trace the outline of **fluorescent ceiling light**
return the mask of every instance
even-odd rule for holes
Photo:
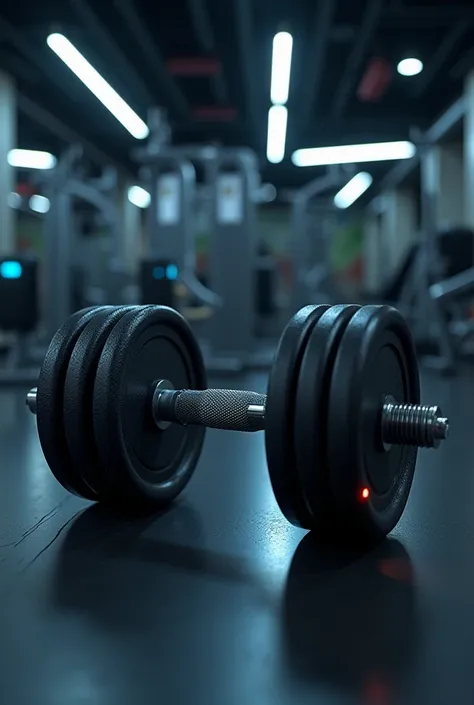
[[[286,136],[288,113],[287,108],[282,105],[273,106],[269,109],[268,120],[267,151],[267,157],[268,161],[275,164],[280,162],[284,159],[285,150]]]
[[[295,151],[292,156],[293,163],[297,166],[316,166],[336,164],[369,162],[408,159],[414,156],[416,152],[415,146],[411,142],[405,141],[390,142],[314,148],[302,149]]]
[[[284,104],[288,101],[290,78],[293,41],[292,35],[286,32],[281,32],[276,34],[273,40],[272,65],[271,76],[271,102],[274,104]]]
[[[339,208],[343,209],[348,207],[354,203],[371,185],[373,181],[372,176],[366,172],[360,172],[353,177],[336,195],[334,199],[334,204]]]
[[[29,205],[30,209],[38,213],[47,213],[50,209],[50,202],[48,198],[41,195],[37,194],[32,196],[29,200]]]
[[[421,73],[423,69],[423,65],[422,61],[416,58],[407,58],[399,62],[397,69],[400,74],[404,76],[413,76]]]
[[[144,189],[138,185],[134,185],[129,188],[128,193],[128,198],[131,203],[140,208],[146,208],[150,205],[151,197],[149,193]]]
[[[19,209],[21,206],[22,202],[22,198],[19,193],[15,192],[10,192],[7,196],[7,205],[12,208],[15,209]]]
[[[137,139],[145,139],[149,134],[149,130],[146,124],[130,107],[82,55],[66,37],[55,32],[47,37],[48,45],[68,67],[129,132]]]
[[[52,169],[56,165],[57,161],[53,155],[47,152],[34,150],[18,149],[13,149],[8,152],[7,160],[12,167],[32,169]]]

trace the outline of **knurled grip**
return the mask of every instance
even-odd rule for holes
[[[264,426],[264,420],[263,415],[253,417],[249,412],[249,406],[265,407],[266,395],[250,391],[215,389],[202,390],[204,391],[185,390],[177,392],[174,403],[174,414],[176,421],[184,425],[202,425],[213,428],[246,432],[261,430]]]

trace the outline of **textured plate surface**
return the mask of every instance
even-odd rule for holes
[[[150,306],[138,308],[125,314],[113,329],[104,346],[98,366],[94,388],[93,414],[94,430],[101,462],[106,471],[108,487],[113,488],[113,500],[133,506],[150,503],[163,504],[177,496],[189,480],[200,456],[205,431],[204,427],[172,424],[165,430],[159,430],[153,422],[151,399],[153,383],[160,379],[169,380],[175,388],[202,389],[206,387],[206,378],[200,349],[188,324],[180,314],[168,307]]]
[[[418,363],[412,337],[405,321],[399,312],[387,306],[366,306],[354,314],[345,331],[339,346],[331,379],[327,433],[328,441],[328,453],[331,481],[335,497],[347,527],[362,538],[379,538],[389,533],[396,525],[403,511],[410,492],[418,450],[412,447],[392,446],[390,450],[384,450],[381,434],[381,410],[386,396],[392,396],[397,403],[420,403]]]
[[[303,355],[312,328],[329,307],[325,305],[309,306],[302,309],[291,318],[281,337],[269,378],[265,418],[265,440],[268,468],[275,496],[282,512],[291,523],[306,528],[311,528],[311,516],[304,501],[299,485],[294,446],[294,411],[298,376]]]
[[[315,325],[305,349],[299,375],[295,411],[295,449],[300,486],[307,507],[312,517],[312,529],[331,532],[337,523],[337,516],[328,469],[326,439],[329,389],[334,363],[339,343],[348,323],[359,307],[354,305],[336,305],[327,310]],[[339,441],[344,443],[344,436]]]
[[[89,321],[78,338],[69,360],[66,377],[63,410],[64,428],[69,451],[77,474],[80,474],[88,486],[92,488],[99,498],[106,497],[105,474],[101,464],[95,440],[93,424],[93,394],[96,372],[102,350],[111,331],[123,315],[134,308],[130,305],[99,312]]]
[[[47,463],[56,478],[68,491],[88,499],[96,499],[95,493],[84,481],[73,464],[67,443],[63,422],[63,408],[64,388],[69,360],[77,340],[85,327],[99,312],[112,307],[100,307],[82,310],[72,315],[53,336],[42,365],[37,388],[37,422],[39,438]]]

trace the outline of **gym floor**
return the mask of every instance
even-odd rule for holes
[[[204,703],[208,705],[340,703],[439,705],[474,702],[474,499],[473,420],[474,376],[468,370],[453,380],[424,375],[424,403],[438,402],[451,419],[451,439],[438,451],[421,451],[411,497],[397,531],[376,550],[363,556],[340,556],[317,547],[309,535],[289,525],[281,515],[273,497],[266,469],[263,436],[209,430],[195,476],[180,500],[164,514],[145,521],[114,518],[68,494],[55,481],[45,463],[36,435],[35,418],[26,412],[23,392],[0,393],[1,494],[0,606],[0,689],[3,702],[13,705],[87,705],[146,703]],[[212,382],[264,390],[264,375]]]

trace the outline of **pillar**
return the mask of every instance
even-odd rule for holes
[[[451,143],[440,145],[435,145],[429,151],[427,158],[430,162],[431,176],[434,201],[433,206],[436,229],[442,229],[460,225],[465,222],[464,201],[464,175],[463,150],[461,144]]]
[[[474,229],[474,71],[467,76],[465,84],[466,111],[464,123],[464,167],[465,189],[465,224]]]
[[[16,90],[13,80],[6,74],[0,71],[0,224],[0,255],[10,253],[16,250],[15,233],[15,217],[16,211],[8,205],[8,196],[14,190],[15,180],[14,170],[8,163],[7,157],[10,150],[16,147],[16,127],[17,123],[16,110]]]
[[[122,190],[122,224],[121,228],[122,246],[121,248],[125,267],[127,272],[131,274],[137,274],[139,263],[143,254],[143,239],[142,216],[142,209],[131,203],[128,197],[128,192],[129,184],[125,184]]]
[[[363,247],[364,269],[364,287],[367,292],[375,294],[380,290],[384,266],[381,249],[381,237],[380,218],[377,213],[367,213],[364,223],[364,243]]]
[[[381,248],[383,249],[384,269],[388,276],[396,270],[405,256],[408,250],[417,238],[417,210],[414,195],[411,191],[398,189],[384,193],[381,221]]]

